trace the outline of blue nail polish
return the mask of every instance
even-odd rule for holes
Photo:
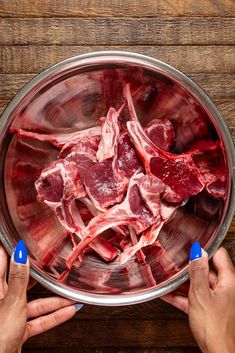
[[[14,251],[14,261],[17,263],[22,264],[26,264],[27,260],[27,250],[25,244],[23,240],[20,240],[17,244]]]
[[[81,309],[83,309],[81,308],[85,305],[84,304],[76,303],[78,304],[74,304],[74,305],[76,309],[76,311],[79,311]]]
[[[190,252],[190,261],[192,261],[196,259],[198,259],[202,257],[202,250],[201,246],[199,242],[194,242],[192,245]]]

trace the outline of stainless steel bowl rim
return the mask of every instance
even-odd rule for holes
[[[0,122],[0,134],[5,134],[10,123],[9,118],[22,100],[34,87],[53,77],[57,74],[61,74],[66,69],[78,68],[82,66],[91,66],[100,62],[104,63],[119,63],[137,65],[160,72],[168,76],[178,82],[199,100],[210,115],[219,127],[226,149],[229,163],[228,167],[230,171],[231,179],[231,185],[230,198],[227,211],[223,223],[220,228],[216,237],[207,250],[209,257],[213,255],[225,237],[233,217],[235,209],[235,152],[233,142],[227,126],[220,113],[208,96],[199,86],[183,73],[171,66],[159,60],[143,55],[131,52],[113,51],[101,51],[75,56],[60,62],[50,67],[39,74],[35,77],[19,91],[3,112]],[[146,289],[136,293],[131,293],[111,295],[95,294],[71,288],[67,288],[61,283],[56,283],[56,281],[46,277],[46,276],[31,264],[30,275],[45,287],[60,295],[74,300],[80,302],[97,305],[111,306],[115,306],[135,304],[147,301],[164,295],[175,289],[188,279],[188,267],[183,270],[177,275],[173,279],[169,279],[163,287],[159,288]],[[8,239],[0,223],[0,238],[7,251],[11,254],[15,246]]]

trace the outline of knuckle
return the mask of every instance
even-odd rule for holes
[[[39,320],[39,325],[42,333],[43,332],[47,330],[46,322],[44,318],[45,317],[40,317]]]
[[[29,338],[33,336],[33,326],[30,321],[29,323],[28,321],[25,334],[24,339],[25,341]]]
[[[39,316],[41,313],[41,306],[38,300],[36,300],[34,304],[35,308],[35,312],[36,316]]]
[[[27,278],[27,274],[23,271],[17,270],[11,273],[9,273],[9,278],[13,280],[17,279],[18,281],[18,279],[22,280],[26,280]]]
[[[190,271],[192,274],[205,271],[207,267],[206,266],[205,264],[199,263],[194,263],[192,266],[191,264]]]

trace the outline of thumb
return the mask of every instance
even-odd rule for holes
[[[226,249],[222,247],[220,248],[219,248],[213,257],[213,262],[216,269],[218,273],[218,276],[219,280],[224,277],[229,278],[231,273],[235,273],[235,270],[231,259]]]
[[[25,244],[23,240],[20,240],[17,244],[15,248],[14,252],[11,258],[10,265],[8,281],[8,291],[5,299],[8,300],[12,303],[20,301],[26,301],[26,292],[29,279],[29,263],[27,254],[27,250]]]
[[[194,242],[191,248],[190,255],[189,273],[190,279],[190,291],[195,293],[199,291],[203,291],[203,293],[209,292],[209,271],[208,256],[206,252],[202,249],[199,242]]]

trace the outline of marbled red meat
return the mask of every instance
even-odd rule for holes
[[[160,148],[165,151],[169,151],[172,146],[174,145],[175,141],[175,134],[174,129],[170,121],[166,118],[161,118],[163,119],[155,119],[148,124],[144,129],[146,133],[150,139],[154,144]]]
[[[80,179],[79,170],[75,162],[69,162],[65,159],[58,159],[47,167],[43,169],[39,178],[35,183],[35,186],[38,193],[38,200],[44,202],[54,211],[62,225],[71,232],[76,232],[83,229],[84,225],[80,216],[79,212],[76,212],[76,207],[75,200],[85,196],[86,194]]]
[[[158,239],[162,237],[165,228],[169,228],[180,206],[197,207],[197,212],[201,212],[205,206],[201,195],[207,194],[212,200],[216,199],[222,202],[227,192],[227,182],[225,157],[215,132],[212,139],[208,139],[210,126],[201,107],[179,87],[177,89],[163,80],[154,85],[149,81],[145,82],[137,69],[139,78],[128,84],[129,77],[112,70],[103,76],[103,93],[98,84],[97,97],[92,96],[92,103],[103,94],[103,102],[99,105],[108,108],[93,120],[94,127],[79,129],[79,120],[74,121],[71,114],[68,123],[73,122],[63,132],[61,123],[65,120],[64,111],[57,111],[57,107],[44,106],[50,113],[37,128],[36,123],[32,125],[32,131],[25,131],[28,113],[21,123],[19,118],[12,126],[11,132],[17,132],[17,139],[23,139],[28,143],[17,141],[23,157],[15,164],[11,179],[14,189],[32,190],[32,184],[36,183],[34,190],[27,199],[18,198],[17,203],[18,216],[22,222],[27,222],[29,230],[35,239],[46,231],[46,225],[35,218],[40,201],[40,215],[44,216],[51,228],[57,221],[56,228],[60,227],[65,231],[61,237],[61,244],[65,243],[65,233],[69,233],[70,252],[66,250],[68,270],[74,263],[83,271],[87,268],[84,259],[88,256],[99,256],[106,261],[112,261],[121,268],[125,264],[125,274],[130,287],[136,287],[145,281],[147,286],[154,286],[158,277],[148,264],[149,256],[154,253],[160,256],[158,269],[166,275],[165,271],[173,274],[176,269],[168,253],[158,244]],[[75,101],[79,102],[80,115],[84,118],[89,112],[93,114],[97,110],[81,104],[81,96],[77,101],[75,93],[76,80],[68,80],[68,89],[74,92],[74,101],[70,101],[75,115]],[[106,277],[101,270],[98,287],[115,291],[108,283],[111,279],[111,271]],[[97,284],[97,280],[87,273],[83,285]],[[51,261],[51,249],[59,249],[57,237],[56,244],[51,245],[49,254],[45,261]],[[68,279],[69,270],[61,271],[60,280]],[[47,156],[46,149],[50,141],[53,152]],[[31,150],[36,149],[36,160],[32,161]],[[132,274],[139,267],[138,275],[135,279]],[[55,123],[55,133],[51,133],[53,123]],[[45,144],[45,149],[41,149],[37,144]],[[30,189],[26,178],[30,174]],[[124,87],[124,97],[121,93]]]
[[[84,180],[85,188],[88,195],[98,209],[103,210],[112,205],[121,202],[128,185],[128,179],[125,174],[125,173],[118,169],[117,152],[118,142],[120,131],[118,121],[118,113],[112,108],[110,108],[102,127],[101,137],[96,156],[99,162],[95,164],[85,173]]]
[[[119,170],[123,171],[128,178],[131,178],[135,172],[140,171],[144,168],[143,167],[138,157],[133,145],[127,132],[121,133],[118,141],[117,154],[117,162]]]
[[[70,162],[65,159],[59,159],[44,169],[35,184],[38,194],[38,200],[42,201],[50,207],[54,211],[60,222],[70,233],[77,233],[79,238],[81,238],[80,233],[85,227],[85,226],[80,213],[77,207],[76,200],[85,197],[86,193],[81,182],[79,171],[79,168],[75,162]],[[91,244],[91,247],[100,254],[107,260],[110,260],[117,256],[117,251],[107,243],[103,246],[99,240]]]
[[[161,149],[150,140],[139,123],[134,107],[129,86],[127,84],[125,92],[132,121],[127,121],[127,129],[136,150],[145,167],[147,173],[152,173],[164,182],[173,192],[175,195],[176,203],[200,192],[204,187],[201,174],[199,172],[192,158],[191,154],[174,155]],[[172,196],[171,199],[167,198],[167,201],[173,202]]]
[[[87,172],[91,167],[97,163],[96,153],[97,153],[100,137],[96,136],[85,136],[80,138],[78,142],[69,142],[64,145],[58,157],[70,161],[75,162],[78,168],[80,176],[82,183],[84,182],[84,177]]]
[[[123,197],[128,185],[128,181],[124,173],[120,173],[117,168],[116,161],[112,158],[103,161],[92,166],[87,172],[84,179],[85,187],[87,193],[89,197],[97,208],[101,210],[105,210],[108,207],[114,204],[122,201]]]
[[[162,218],[161,211],[161,206],[160,195],[164,193],[165,186],[163,182],[154,176],[148,176],[141,173],[133,176],[130,180],[125,200],[120,204],[114,206],[104,213],[101,214],[91,220],[89,224],[83,232],[82,240],[68,259],[67,264],[70,268],[73,262],[86,246],[100,234],[104,231],[114,226],[126,224],[132,226],[137,234],[140,233]],[[153,194],[155,194],[155,198],[153,198]]]

